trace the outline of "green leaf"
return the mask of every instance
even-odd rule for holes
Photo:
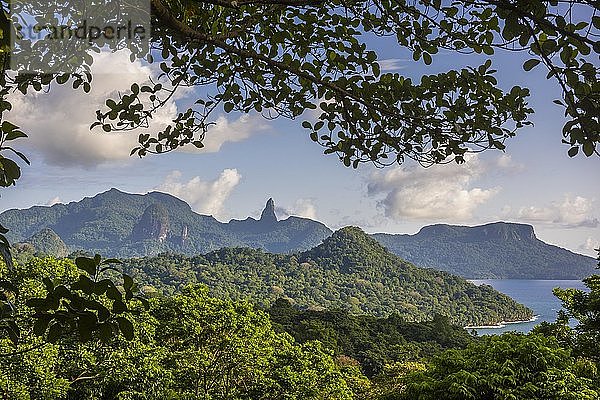
[[[541,62],[541,60],[537,59],[529,59],[523,64],[523,68],[525,71],[529,71],[531,70]]]
[[[115,109],[117,105],[115,101],[111,99],[107,99],[109,100],[106,100],[106,106],[111,109]]]
[[[595,147],[594,143],[590,142],[585,142],[583,145],[583,151],[585,155],[589,157],[593,155],[594,153]]]
[[[25,303],[27,306],[36,310],[43,310],[45,311],[51,308],[51,306],[46,298],[32,298],[26,300]]]
[[[19,179],[21,175],[21,171],[19,166],[13,161],[4,157],[0,156],[0,186],[8,186],[12,185],[15,181]]]
[[[77,257],[75,261],[76,266],[80,269],[86,272],[92,276],[96,274],[97,270],[98,263],[93,259],[88,257]]]
[[[112,312],[116,314],[121,314],[127,311],[128,310],[127,306],[123,301],[119,300],[115,300],[113,303]]]
[[[113,285],[109,287],[106,291],[106,295],[109,299],[116,300],[121,300],[122,298],[122,293]]]
[[[8,121],[3,121],[1,125],[0,124],[0,129],[4,132],[11,132],[19,128],[18,127],[18,126]]]
[[[26,138],[27,136],[26,134],[18,130],[11,130],[6,136],[6,140],[14,140],[20,138]]]
[[[5,326],[9,339],[14,345],[18,345],[20,337],[20,329],[16,323],[16,322],[11,320],[11,321],[6,322]]]
[[[15,154],[28,165],[30,165],[30,162],[26,156],[22,153],[10,147],[6,147],[5,149],[14,153]]]
[[[422,58],[423,56],[423,60],[426,65],[431,65],[432,63],[432,58],[430,54],[428,53],[423,53]]]
[[[88,276],[84,275],[80,275],[79,280],[72,285],[72,288],[76,290],[80,290],[89,295],[93,293],[95,289],[95,282],[91,280]]]
[[[33,333],[38,336],[43,336],[46,331],[51,320],[51,317],[48,315],[40,315],[36,320],[33,327]]]
[[[134,329],[133,325],[127,318],[123,317],[118,317],[117,320],[120,330],[125,338],[125,339],[131,341],[134,337]]]
[[[125,290],[129,290],[133,287],[134,283],[133,279],[128,275],[127,274],[123,274],[123,282],[124,280],[123,288],[124,286]]]
[[[58,323],[54,322],[50,327],[48,331],[47,340],[50,343],[56,343],[60,337],[63,331],[63,330],[62,326]]]
[[[113,331],[112,326],[110,323],[103,323],[98,325],[97,330],[98,331],[98,335],[102,341],[106,343],[109,342],[113,335]]]
[[[149,301],[145,298],[140,296],[135,296],[135,298],[141,302],[145,310],[147,311],[150,309],[150,305]]]
[[[46,277],[45,277],[43,278],[42,279],[43,284],[44,282],[45,287],[48,292],[52,292],[54,289],[54,283],[50,278]]]
[[[93,330],[97,327],[97,318],[92,312],[88,312],[78,318],[78,330],[80,341],[85,342],[89,341],[91,339]]]
[[[114,284],[111,280],[107,279],[103,279],[95,283],[94,288],[94,294],[99,295],[101,295],[105,293],[109,287],[113,286]]]

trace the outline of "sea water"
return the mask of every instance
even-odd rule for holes
[[[535,317],[533,321],[503,324],[499,327],[481,328],[475,329],[479,335],[494,334],[499,334],[504,332],[513,331],[527,333],[536,325],[543,321],[554,322],[556,319],[557,313],[561,308],[561,302],[553,294],[552,290],[557,287],[564,288],[586,289],[584,283],[579,280],[528,280],[506,279],[488,279],[484,280],[469,280],[476,285],[486,284],[501,292],[506,294],[518,302],[523,304],[533,310]]]

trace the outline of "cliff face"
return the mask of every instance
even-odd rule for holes
[[[417,235],[413,235],[412,237],[433,238],[437,239],[442,238],[446,238],[450,240],[457,240],[467,242],[472,242],[492,240],[510,241],[515,240],[535,240],[536,238],[534,231],[533,226],[524,224],[499,222],[478,226],[471,227],[440,224],[432,225],[423,227]],[[410,235],[402,235],[407,237],[411,237]]]
[[[156,240],[163,243],[166,240],[169,233],[169,215],[167,210],[163,205],[156,203],[147,207],[138,222],[135,226],[132,233],[132,240],[136,241],[145,240]]]
[[[188,226],[186,225],[184,225],[182,229],[181,236],[181,246],[183,246],[185,245],[189,235]]]
[[[489,224],[479,227],[471,228],[474,230],[470,233],[472,235],[490,240],[498,239],[506,241],[510,241],[514,240],[519,241],[526,241],[535,240],[536,238],[533,227],[530,225],[500,222],[500,223]]]

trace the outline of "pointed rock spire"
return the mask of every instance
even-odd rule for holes
[[[277,218],[275,214],[275,207],[274,202],[272,198],[269,198],[263,211],[262,212],[261,216],[260,221],[264,223],[275,223],[277,222]]]

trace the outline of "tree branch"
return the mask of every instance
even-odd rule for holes
[[[504,0],[486,0],[489,4],[515,12],[523,19],[529,19],[542,28],[549,28],[563,35],[589,45],[593,48],[597,45],[597,42],[578,34],[559,27],[555,24],[553,24],[546,19],[537,17],[533,14],[522,9]]]
[[[300,69],[294,68],[285,63],[274,60],[262,54],[247,50],[235,47],[218,38],[199,32],[178,20],[173,16],[160,0],[152,0],[152,5],[155,10],[156,15],[165,25],[187,37],[204,43],[213,45],[227,52],[235,54],[243,58],[248,58],[264,62],[271,67],[290,72],[298,77],[305,79],[315,84],[329,89],[343,97],[349,98],[361,104],[370,109],[378,111],[385,115],[391,116],[396,114],[393,110],[382,108],[370,102],[331,82],[320,79]]]
[[[279,5],[293,7],[320,6],[325,5],[325,0],[242,0],[238,1],[234,0],[195,0],[196,3],[211,4],[221,6],[227,8],[239,9],[240,7],[250,5]]]

